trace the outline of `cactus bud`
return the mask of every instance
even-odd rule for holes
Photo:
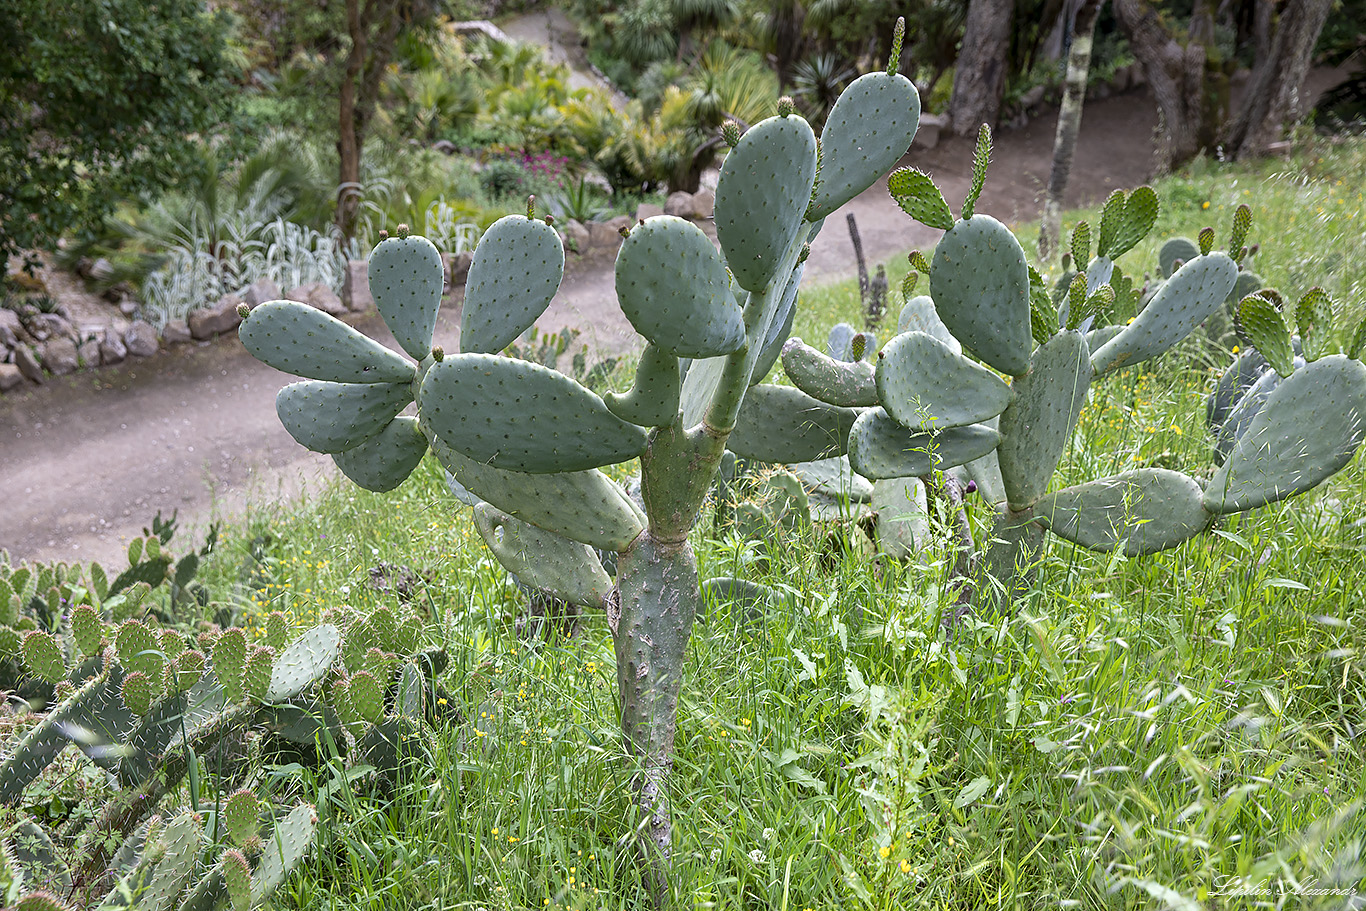
[[[1070,252],[1063,252],[1061,259],[1061,267],[1064,272],[1072,270],[1072,257]]]
[[[150,710],[153,698],[153,691],[152,682],[145,673],[138,671],[126,676],[123,681],[122,690],[123,701],[128,709],[135,715],[141,717],[147,715]]]
[[[1202,255],[1208,255],[1213,247],[1215,236],[1214,228],[1208,226],[1200,230],[1198,237],[1198,245]]]
[[[721,127],[721,135],[723,140],[730,148],[734,148],[739,142],[741,137],[741,132],[738,123],[733,120],[727,120]]]
[[[251,309],[246,303],[241,303],[236,307],[236,312],[239,317],[246,320],[250,315]]]
[[[1229,249],[1232,256],[1238,260],[1242,259],[1245,241],[1252,222],[1252,213],[1250,207],[1246,204],[1241,204],[1236,208],[1233,218]]]
[[[992,134],[989,126],[983,122],[979,130],[974,156],[971,185],[960,212],[960,217],[965,220],[972,217],[975,205],[983,188],[992,149]]]
[[[624,238],[629,237],[630,232],[630,228],[628,225],[624,225],[619,228],[618,233]]]
[[[777,112],[779,117],[785,118],[795,113],[795,101],[789,96],[784,95],[780,97],[777,103]]]
[[[894,75],[899,69],[905,31],[905,17],[899,17],[894,28],[893,40],[886,71],[888,75]]]
[[[440,364],[444,359],[444,348],[441,346],[433,346],[431,352],[432,360]]]
[[[913,294],[919,277],[919,272],[913,269],[904,277],[901,286],[902,295],[904,300],[909,300]]]
[[[92,658],[100,652],[103,639],[103,633],[100,616],[93,606],[83,603],[75,609],[71,616],[71,626],[74,639],[82,654]]]
[[[48,632],[33,630],[25,634],[22,641],[22,652],[25,665],[37,676],[51,683],[57,683],[64,679],[65,675],[63,655],[55,639]]]
[[[388,239],[389,235],[389,231],[382,229],[378,232],[378,236],[381,241]]]
[[[1080,266],[1090,262],[1090,231],[1089,224],[1085,221],[1081,221],[1075,227],[1071,236],[1071,253],[1074,260]]]
[[[545,223],[549,226],[553,226],[555,222],[553,214],[547,214],[544,218]]]
[[[535,219],[536,198],[534,194],[528,195],[527,204],[527,219]]]
[[[910,264],[915,271],[928,275],[930,271],[930,264],[922,252],[918,250],[910,252],[908,257]]]
[[[399,239],[406,239],[410,233],[410,229],[408,225],[403,223],[401,223],[396,226],[396,234]]]
[[[978,488],[977,482],[974,480],[969,480],[964,490],[966,494],[973,494],[977,492]]]
[[[243,788],[230,795],[225,802],[223,812],[224,820],[229,836],[234,843],[241,846],[257,831],[260,808],[256,794],[250,790]]]
[[[809,256],[811,251],[811,247],[809,243],[805,243],[802,247],[797,260],[798,264],[805,262]]]

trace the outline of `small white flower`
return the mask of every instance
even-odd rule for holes
[[[775,829],[771,827],[763,829],[762,838],[766,841],[772,840],[775,834]]]
[[[749,854],[749,859],[756,865],[764,865],[767,861],[766,853],[759,849],[753,849]]]
[[[710,861],[714,863],[720,860],[721,854],[721,848],[713,848],[710,853]]]

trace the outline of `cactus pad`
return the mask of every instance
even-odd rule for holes
[[[51,634],[40,630],[30,630],[23,636],[21,649],[24,663],[33,674],[50,683],[59,683],[64,679],[66,673],[63,654],[60,647]]]
[[[250,652],[243,673],[243,688],[248,696],[255,702],[263,701],[269,687],[272,674],[272,665],[274,658],[274,650],[268,646],[254,646]]]
[[[89,604],[82,604],[73,611],[71,617],[71,626],[73,637],[82,654],[92,658],[100,652],[103,641],[102,621],[97,610]]]
[[[836,360],[795,338],[787,340],[782,355],[785,371],[797,388],[825,403],[846,407],[875,406],[878,400],[874,365],[865,361],[848,361]]]
[[[473,510],[476,527],[487,545],[502,565],[522,583],[547,592],[558,598],[587,607],[601,607],[614,586],[592,548],[524,523],[486,504],[481,504]]]
[[[935,309],[933,301],[927,294],[908,298],[900,313],[897,328],[897,334],[913,331],[923,332],[934,337],[956,354],[961,354],[962,346],[943,323]],[[918,273],[912,272],[908,275],[914,275]]]
[[[332,456],[334,462],[347,477],[362,488],[376,492],[388,492],[402,484],[419,464],[429,445],[416,418],[400,416],[390,421],[379,434],[365,442]]]
[[[254,792],[248,789],[242,788],[229,795],[223,806],[223,817],[229,836],[235,844],[240,846],[257,833],[260,802]]]
[[[681,378],[678,357],[650,343],[642,353],[636,369],[634,384],[628,392],[621,394],[609,392],[604,397],[604,403],[611,412],[623,420],[644,427],[665,426],[673,422],[678,414],[681,394]]]
[[[134,672],[124,677],[121,691],[125,706],[135,715],[139,717],[146,716],[151,709],[154,693],[152,682],[148,676],[141,672]]]
[[[1184,264],[1193,261],[1201,255],[1196,243],[1185,237],[1174,237],[1163,243],[1159,250],[1159,268],[1162,278],[1170,278],[1178,267],[1178,263]]]
[[[614,416],[598,396],[562,374],[535,363],[487,354],[460,354],[434,365],[423,380],[420,396],[421,420],[443,441],[469,458],[502,469],[532,473],[553,473],[591,469],[632,459],[644,450],[646,438],[643,430]]]
[[[929,176],[915,168],[900,168],[890,175],[888,183],[890,193],[901,209],[916,220],[930,227],[947,231],[953,227],[955,219],[941,192]]]
[[[399,355],[342,322],[308,305],[290,301],[271,301],[256,307],[240,326],[239,337],[249,352],[267,365],[300,377],[331,382],[360,383],[410,383],[416,375],[415,366]]]
[[[690,222],[672,215],[652,218],[631,232],[622,245],[616,261],[615,282],[619,305],[632,326],[653,345],[678,357],[703,358],[732,354],[745,344],[744,316],[732,294],[724,263],[705,233]]]
[[[384,714],[384,694],[382,685],[376,678],[366,671],[362,671],[352,676],[349,682],[348,695],[354,714],[364,721],[375,722]]]
[[[1032,341],[1030,321],[1029,274],[1024,252],[1012,233],[1004,225],[989,216],[979,215],[959,222],[938,242],[930,269],[930,296],[942,321],[964,347],[993,368],[1014,376],[1028,370]]]
[[[858,413],[851,409],[825,404],[792,387],[761,384],[750,388],[742,403],[735,427],[727,442],[727,447],[738,456],[773,462],[809,461],[841,455],[846,451],[848,433]]]
[[[1245,298],[1238,304],[1235,323],[1240,339],[1260,353],[1276,372],[1283,377],[1289,376],[1293,370],[1294,352],[1292,348],[1290,331],[1280,310],[1268,299],[1260,295],[1252,295]]]
[[[496,221],[484,234],[477,247],[467,277],[461,324],[461,352],[498,353],[533,324],[545,310],[557,292],[562,279],[565,261],[563,246],[555,230],[543,222],[520,215],[510,215]]]
[[[930,530],[927,497],[924,482],[915,477],[878,480],[872,486],[871,506],[875,513],[878,542],[883,553],[895,559],[902,559],[914,556],[929,540]]]
[[[760,292],[775,276],[783,258],[798,235],[810,199],[816,168],[816,139],[805,119],[794,117],[770,117],[748,130],[724,161],[718,183],[714,210],[717,236],[729,266],[739,285],[750,292]]]
[[[766,378],[781,355],[782,347],[791,334],[796,314],[796,298],[805,268],[804,263],[799,263],[793,271],[788,280],[766,337],[765,342],[751,374],[750,385],[758,384]]]
[[[312,451],[323,453],[338,453],[357,447],[377,436],[412,399],[412,386],[406,383],[380,384],[360,384],[305,381],[285,386],[276,396],[276,411],[284,427],[299,444]]]
[[[1202,506],[1202,491],[1198,482],[1182,473],[1160,468],[1145,468],[1067,488],[1042,498],[1033,512],[1053,533],[1089,549],[1101,551],[1113,550],[1122,543],[1127,556],[1147,555],[1171,548],[1203,531],[1214,519]]]
[[[420,360],[429,354],[444,285],[443,266],[439,252],[431,242],[421,236],[414,236],[386,238],[374,248],[369,259],[368,274],[371,293],[386,324],[400,345],[409,355]]]
[[[791,471],[811,492],[835,498],[846,499],[852,502],[860,503],[869,501],[873,493],[873,485],[852,470],[847,455],[828,459],[797,463],[790,466]]]
[[[821,135],[822,163],[820,181],[811,203],[808,218],[813,221],[825,217],[869,187],[896,164],[909,148],[919,124],[921,105],[918,93],[911,81],[898,74],[874,73],[861,76],[847,87],[829,113]]]
[[[876,370],[876,385],[880,401],[891,417],[910,429],[924,431],[972,424],[1000,414],[1011,401],[1011,389],[992,372],[955,353],[931,335],[920,332],[907,332],[892,339],[879,354]]]
[[[235,626],[223,631],[214,644],[212,656],[215,675],[223,689],[228,702],[236,702],[242,699],[242,678],[248,655],[247,645],[243,631]]]
[[[43,890],[31,892],[19,898],[13,906],[12,911],[68,911],[67,906],[56,896],[50,892]]]
[[[849,433],[849,456],[851,465],[860,474],[875,481],[888,478],[921,477],[936,469],[946,469],[982,457],[996,447],[1000,440],[999,432],[984,424],[973,424],[930,433],[910,429],[893,419],[881,407],[863,411]]]
[[[252,904],[252,879],[250,867],[246,858],[239,850],[229,849],[223,853],[219,866],[224,885],[233,911],[249,911]]]

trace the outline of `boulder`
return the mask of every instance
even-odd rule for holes
[[[465,284],[473,258],[473,252],[467,251],[453,254],[442,254],[444,268],[446,285],[451,289]]]
[[[303,303],[320,310],[333,316],[340,316],[346,313],[346,308],[343,304],[340,297],[325,283],[313,283],[306,285],[302,285],[292,289],[285,294],[285,299]]]
[[[17,313],[12,310],[0,308],[0,347],[9,348],[16,348],[24,331],[22,323]]]
[[[5,363],[7,364],[0,364],[0,392],[6,392],[23,383],[24,377],[17,365]]]
[[[168,344],[182,344],[191,341],[192,337],[190,327],[185,319],[174,319],[168,321],[164,327],[161,334],[163,341]]]
[[[248,286],[241,295],[243,301],[253,308],[262,303],[269,301],[281,299],[280,287],[268,278],[262,278]]]
[[[591,246],[602,248],[614,248],[619,246],[623,239],[620,232],[622,228],[629,228],[633,223],[629,216],[621,215],[604,222],[595,222],[588,225]]]
[[[693,194],[683,191],[676,191],[669,194],[664,205],[664,214],[686,218],[690,217],[693,210]]]
[[[118,305],[120,314],[126,318],[133,319],[137,314],[139,306],[137,302],[130,298],[124,298]]]
[[[951,129],[951,122],[948,116],[929,113],[922,113],[917,131],[912,142],[912,148],[926,150],[934,149],[940,140],[941,134]]]
[[[101,363],[101,344],[99,340],[95,339],[90,339],[81,344],[77,347],[78,357],[81,364],[88,368],[98,367]]]
[[[106,365],[121,363],[127,357],[127,350],[122,341],[116,333],[110,333],[99,344],[100,362]]]
[[[40,384],[45,383],[45,377],[40,363],[33,351],[29,346],[21,344],[15,351],[15,363],[22,375],[31,381]]]
[[[713,213],[715,201],[715,192],[708,188],[703,188],[693,195],[692,202],[692,218],[702,220],[713,218]]]
[[[158,351],[159,343],[156,331],[149,323],[141,320],[135,320],[124,333],[123,341],[128,353],[140,357],[150,357]]]
[[[567,223],[562,232],[566,247],[578,253],[586,252],[591,243],[591,236],[587,227],[579,221],[571,219]]]
[[[635,216],[638,222],[654,217],[660,216],[665,214],[664,208],[658,205],[647,203],[643,203],[639,205]]]
[[[368,262],[364,260],[352,260],[347,263],[342,292],[342,299],[346,307],[352,311],[358,311],[372,309],[375,305],[368,285]]]
[[[99,282],[107,281],[113,277],[115,273],[114,267],[110,261],[104,258],[98,258],[89,267],[88,277],[93,280]]]
[[[191,311],[188,316],[188,324],[193,339],[205,340],[236,329],[243,320],[237,312],[237,307],[243,302],[236,295],[224,295],[214,306]]]
[[[55,376],[65,375],[75,372],[79,366],[79,357],[76,344],[70,339],[65,337],[56,337],[41,345],[39,351],[39,358],[42,366]]]

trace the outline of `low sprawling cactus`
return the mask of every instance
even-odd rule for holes
[[[630,391],[600,397],[559,372],[499,354],[546,309],[561,281],[564,259],[560,238],[534,211],[501,219],[483,236],[469,271],[458,354],[431,348],[441,289],[440,260],[430,242],[403,233],[378,245],[370,260],[371,289],[382,315],[413,363],[304,304],[271,301],[250,312],[239,332],[248,350],[272,366],[308,379],[281,390],[276,409],[289,432],[307,448],[331,454],[347,477],[372,490],[392,489],[410,473],[429,446],[446,469],[479,501],[478,526],[491,550],[524,583],[606,610],[615,641],[623,732],[637,767],[633,781],[647,822],[647,877],[662,902],[671,836],[665,785],[671,762],[683,660],[699,598],[697,568],[688,538],[727,446],[748,440],[811,459],[841,451],[853,410],[824,405],[790,389],[755,384],[773,365],[790,326],[806,248],[826,216],[885,174],[908,149],[919,120],[919,96],[893,63],[887,71],[863,76],[849,86],[832,110],[819,142],[789,101],[741,136],[733,124],[724,132],[733,145],[721,171],[714,213],[721,253],[698,227],[667,215],[647,220],[628,233],[616,261],[616,288],[621,311],[647,342]],[[599,469],[638,458],[642,468],[638,499]],[[594,549],[618,553],[616,586],[604,571]],[[413,400],[417,417],[397,416]]]
[[[1212,424],[1227,430],[1226,459],[1208,482],[1163,468],[1144,468],[1050,492],[1053,474],[1072,436],[1090,387],[1096,379],[1162,355],[1221,309],[1237,285],[1251,216],[1246,206],[1236,212],[1228,254],[1213,251],[1214,231],[1207,228],[1181,264],[1140,309],[1135,290],[1113,261],[1144,238],[1157,218],[1157,198],[1149,188],[1112,195],[1103,210],[1095,258],[1085,224],[1074,233],[1072,256],[1079,268],[1056,310],[1010,231],[994,219],[971,212],[985,175],[991,140],[985,128],[979,138],[973,184],[960,219],[955,220],[931,180],[917,171],[901,170],[891,177],[890,190],[907,213],[945,232],[930,263],[912,258],[929,275],[930,295],[907,301],[898,334],[878,354],[876,368],[821,359],[793,339],[784,360],[788,375],[806,392],[840,407],[866,406],[853,422],[848,447],[851,466],[870,480],[913,478],[961,465],[997,510],[995,528],[980,560],[978,596],[1008,595],[1026,581],[1048,531],[1087,548],[1144,554],[1170,548],[1211,527],[1219,517],[1271,503],[1313,488],[1348,464],[1366,434],[1366,373],[1357,344],[1347,356],[1327,350],[1332,310],[1321,292],[1311,292],[1299,306],[1301,334],[1316,356],[1294,362],[1290,331],[1271,294],[1248,296],[1237,310],[1238,332],[1269,366],[1261,373],[1249,354],[1232,367],[1210,407]]]

